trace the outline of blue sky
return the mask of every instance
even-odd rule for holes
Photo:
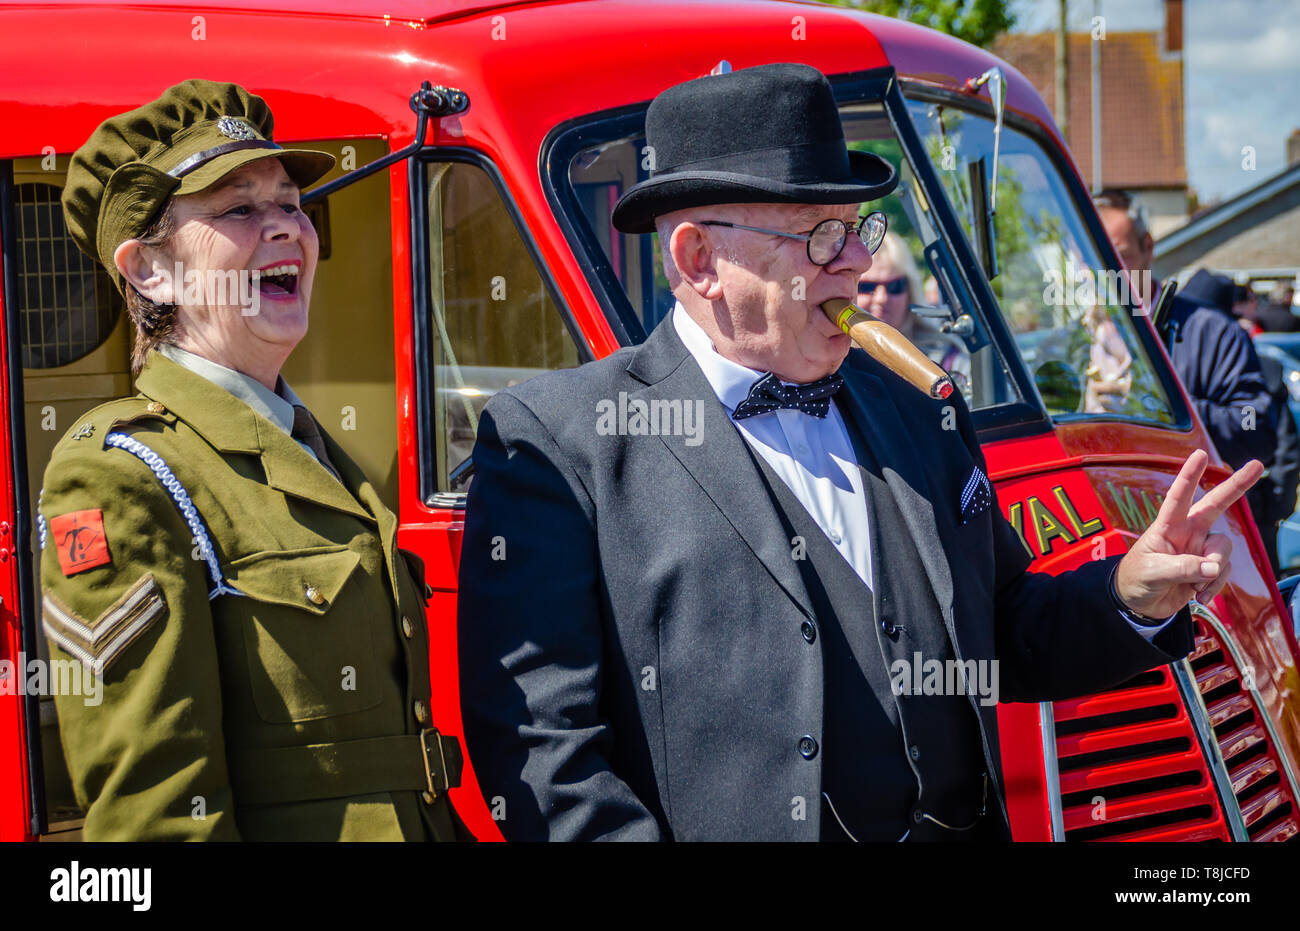
[[[1296,0],[1184,0],[1184,88],[1188,181],[1203,203],[1233,196],[1284,167],[1286,136],[1300,124],[1300,4]],[[1162,0],[1099,0],[1108,31],[1157,30],[1163,22]],[[1059,0],[1010,0],[1020,22],[1015,31],[1036,32],[1056,29]],[[1071,29],[1086,30],[1093,14],[1094,0],[1070,0]],[[1255,148],[1256,170],[1242,170],[1242,147],[1249,145]]]

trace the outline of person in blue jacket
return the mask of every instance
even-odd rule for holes
[[[1254,457],[1269,466],[1274,458],[1277,436],[1277,416],[1257,353],[1247,333],[1224,307],[1225,300],[1230,307],[1233,284],[1231,280],[1202,269],[1194,274],[1175,298],[1165,339],[1174,366],[1222,458],[1235,469]]]
[[[1175,369],[1222,459],[1235,469],[1254,457],[1269,467],[1276,447],[1276,416],[1257,353],[1248,335],[1230,313],[1233,282],[1202,269],[1190,278],[1175,297],[1164,339]],[[1121,260],[1137,280],[1144,305],[1151,308],[1160,284],[1149,275],[1155,247],[1142,214],[1125,191],[1107,190],[1095,199],[1102,225]],[[1227,282],[1227,303],[1223,306],[1221,290]]]

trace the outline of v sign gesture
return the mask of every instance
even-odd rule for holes
[[[1207,454],[1198,448],[1188,458],[1172,484],[1156,518],[1120,562],[1115,577],[1116,593],[1131,612],[1161,620],[1181,610],[1193,597],[1205,603],[1223,587],[1230,572],[1231,541],[1226,535],[1209,532],[1216,521],[1263,475],[1264,466],[1253,459],[1199,500],[1193,501],[1208,460]]]

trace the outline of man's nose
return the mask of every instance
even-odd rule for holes
[[[873,263],[872,255],[860,236],[855,231],[850,230],[847,235],[844,246],[839,254],[830,266],[830,270],[839,271],[845,268],[853,268],[860,276],[869,270]]]

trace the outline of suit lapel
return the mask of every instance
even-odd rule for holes
[[[849,430],[861,467],[874,462],[893,495],[915,544],[948,628],[952,627],[953,578],[935,516],[932,496],[923,462],[895,404],[878,378],[845,365],[840,370],[851,403],[840,405],[841,413],[858,428]],[[878,564],[883,565],[886,549],[879,549]],[[864,475],[864,486],[871,487],[868,477]],[[889,543],[876,537],[882,547]]]
[[[669,315],[636,352],[627,370],[635,377],[650,382],[644,389],[629,393],[628,401],[678,400],[685,404],[701,399],[704,413],[698,445],[688,445],[684,435],[662,435],[658,437],[724,516],[774,579],[810,619],[815,614],[792,553],[792,545],[744,438],[739,433],[703,373],[675,332]]]

